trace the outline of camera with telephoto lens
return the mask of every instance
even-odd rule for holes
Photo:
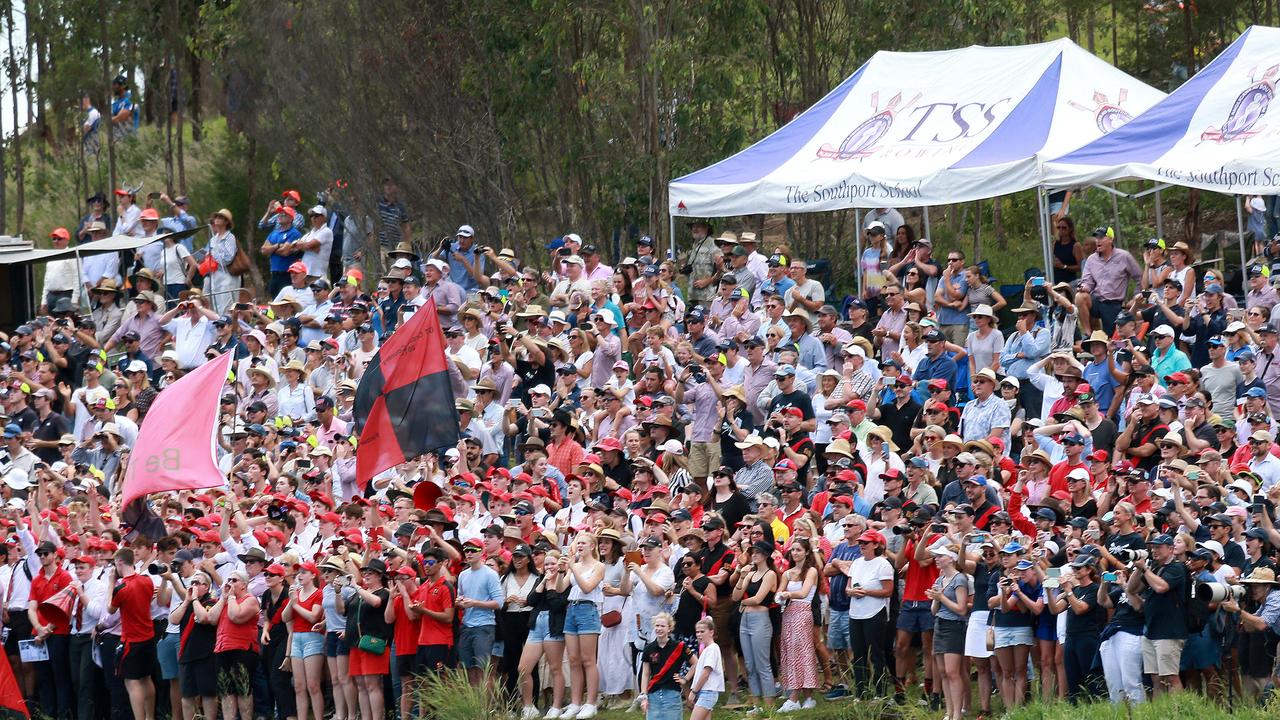
[[[895,525],[890,528],[891,532],[896,535],[905,535],[913,533],[913,528],[909,525],[903,524],[901,525]]]
[[[1149,551],[1142,549],[1119,549],[1111,553],[1115,558],[1123,563],[1130,564],[1139,561],[1144,561],[1148,559],[1150,555]]]
[[[180,565],[180,561],[174,559],[168,566],[158,563],[150,563],[147,568],[148,574],[158,576],[162,575],[167,572],[179,573]]]
[[[1207,603],[1220,603],[1229,598],[1238,601],[1244,598],[1246,589],[1243,585],[1233,585],[1216,582],[1204,582],[1193,585],[1193,596]]]

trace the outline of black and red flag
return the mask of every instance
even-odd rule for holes
[[[403,462],[434,451],[455,446],[459,438],[459,417],[455,408],[454,394],[446,366],[445,345],[434,300],[430,300],[394,331],[370,361],[357,387],[353,415],[360,433],[357,451],[356,479],[362,488],[376,475]]]

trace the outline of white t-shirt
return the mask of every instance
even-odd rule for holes
[[[859,586],[865,589],[880,589],[884,580],[893,580],[894,570],[886,558],[882,557],[869,558],[863,557],[853,561],[848,572],[849,580],[849,587]],[[850,597],[849,618],[854,619],[867,619],[888,608],[889,598],[865,596],[863,597]]]
[[[307,268],[308,275],[328,279],[328,268],[333,242],[333,231],[325,225],[318,229],[313,229],[302,237],[303,241],[317,240],[319,244],[318,248],[304,251],[301,260]]]
[[[153,269],[160,277],[162,282],[169,284],[186,284],[186,258],[192,257],[190,253],[182,243],[176,243],[172,246],[164,248],[162,255],[162,267]]]
[[[702,675],[704,668],[710,668],[710,672],[705,683],[701,686],[701,690],[723,692],[725,681],[721,651],[717,644],[713,642],[702,650],[698,657],[695,673],[695,680]]]

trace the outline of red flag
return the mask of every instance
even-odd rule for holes
[[[356,480],[363,488],[373,476],[405,461],[439,449],[456,446],[459,434],[459,419],[454,405],[455,399],[445,364],[444,341],[434,299],[430,300],[393,333],[369,362],[357,388],[353,415],[360,430],[356,472]]]
[[[158,492],[218,487],[226,480],[217,463],[216,452],[220,399],[233,359],[233,353],[224,353],[168,387],[155,398],[141,426],[123,482],[122,507],[128,507],[133,499]]]
[[[17,714],[29,718],[30,714],[7,657],[4,653],[0,653],[0,717],[16,717]]]

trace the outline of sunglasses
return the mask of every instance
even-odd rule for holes
[[[479,548],[472,547],[464,548],[464,554],[471,554],[480,552]]]

